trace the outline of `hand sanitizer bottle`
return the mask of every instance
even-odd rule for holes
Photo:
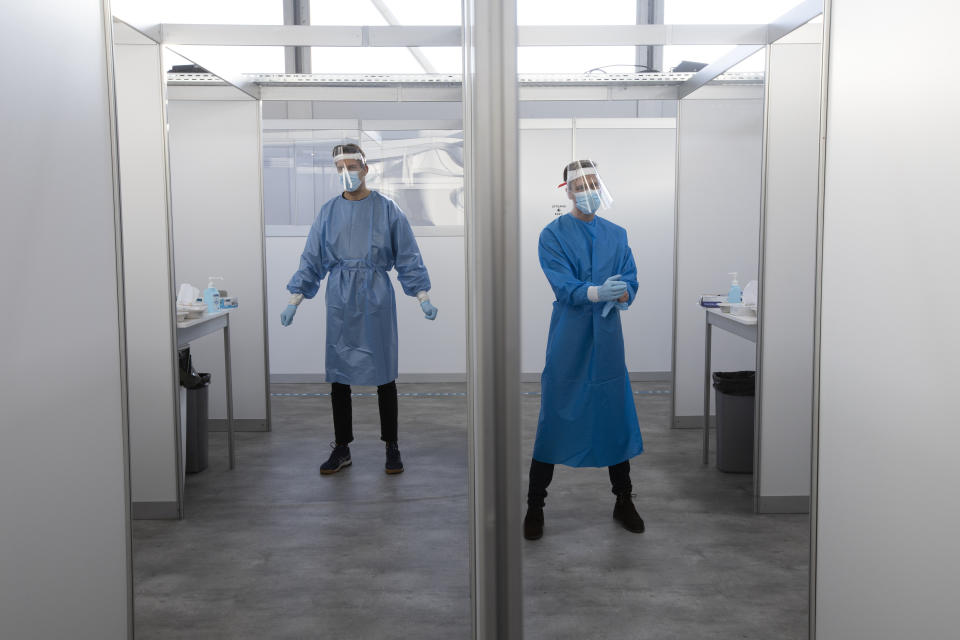
[[[220,310],[220,300],[219,289],[214,284],[214,280],[223,278],[217,277],[210,277],[207,289],[204,290],[203,296],[203,300],[207,307],[207,313],[214,313]]]
[[[736,272],[732,272],[728,274],[734,277],[733,278],[728,295],[728,302],[734,304],[739,304],[742,300],[742,291],[739,285]]]

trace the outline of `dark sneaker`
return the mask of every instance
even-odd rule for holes
[[[542,507],[528,506],[527,512],[523,524],[523,528],[524,538],[528,540],[538,540],[543,536],[544,518]]]
[[[331,446],[333,450],[327,461],[322,464],[320,468],[320,474],[325,475],[334,474],[343,468],[352,465],[349,448],[348,444],[336,445],[332,443]]]
[[[385,470],[386,474],[397,474],[402,473],[404,469],[400,453],[397,442],[388,442],[386,445],[386,455]]]
[[[644,522],[638,513],[632,501],[632,494],[628,493],[617,495],[617,500],[613,514],[613,518],[619,522],[626,530],[636,533],[643,533],[645,529]]]

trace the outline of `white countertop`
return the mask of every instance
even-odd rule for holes
[[[708,312],[725,319],[747,326],[753,326],[757,325],[757,318],[753,317],[736,315],[729,313],[724,313],[718,308],[706,308]]]
[[[229,309],[222,309],[214,313],[205,312],[202,316],[198,318],[188,319],[182,322],[177,322],[177,329],[186,329],[223,316],[237,310],[235,308],[231,308]]]

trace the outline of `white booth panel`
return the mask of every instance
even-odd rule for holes
[[[957,150],[960,139],[956,118],[960,87],[944,78],[938,65],[916,63],[949,59],[960,16],[960,5],[940,2],[913,3],[906,12],[900,2],[833,0],[830,18],[822,269],[817,500],[815,630],[817,639],[956,638],[956,604],[960,586],[960,554],[957,550],[960,431],[956,404],[957,370],[960,354],[956,323],[960,310],[956,289],[960,230]],[[890,34],[900,34],[899,47],[911,55],[890,57]],[[930,96],[918,113],[916,95]]]
[[[130,549],[121,345],[124,337],[118,298],[118,252],[107,58],[113,37],[105,31],[101,3],[96,0],[52,0],[43,3],[5,2],[0,5],[0,57],[29,69],[7,84],[0,127],[3,149],[0,172],[3,211],[0,217],[0,293],[4,302],[0,350],[3,362],[0,385],[2,443],[0,461],[0,638],[129,638],[132,632]]]
[[[466,364],[465,270],[463,236],[420,236],[416,239],[431,279],[431,300],[439,310],[435,321],[427,321],[416,299],[404,294],[393,270],[390,274],[397,300],[398,332],[399,381],[414,381],[465,380]],[[275,236],[267,238],[268,328],[270,343],[270,379],[275,382],[300,382],[323,381],[325,368],[325,280],[314,299],[302,302],[293,323],[287,327],[280,325],[280,315],[290,299],[285,286],[298,267],[306,239],[302,236]]]
[[[672,321],[673,248],[676,130],[671,126],[662,128],[577,128],[575,138],[571,128],[521,128],[521,182],[522,370],[527,378],[537,379],[544,366],[546,343],[554,295],[540,267],[537,248],[540,231],[560,213],[569,212],[571,204],[563,189],[558,189],[564,165],[573,159],[588,158],[595,160],[614,199],[614,206],[600,215],[625,228],[637,264],[640,287],[636,301],[629,311],[622,314],[627,367],[630,372],[659,377],[669,377]]]
[[[556,187],[562,180],[562,169],[565,162],[569,162],[572,154],[572,128],[520,129],[520,179],[521,271],[521,369],[527,380],[538,380],[545,361],[545,352],[553,302],[555,297],[539,264],[538,241],[542,229],[554,219],[556,213],[569,210],[569,202],[563,190]]]
[[[760,424],[758,489],[760,510],[788,510],[807,511],[810,486],[810,452],[812,432],[814,313],[816,268],[821,64],[821,44],[775,44],[769,48],[768,112],[765,145],[765,191],[763,239],[763,279],[760,298],[759,409]]]
[[[738,272],[741,287],[758,275],[763,105],[762,100],[720,100],[699,99],[681,101],[678,128],[677,241],[676,307],[674,426],[698,426],[702,425],[705,327],[705,312],[697,303],[700,294],[726,294],[730,284],[729,272]],[[752,370],[756,367],[755,348],[752,343],[721,330],[713,330],[713,370]]]
[[[676,128],[606,129],[576,129],[576,155],[590,158],[598,162],[601,174],[614,199],[612,209],[599,214],[625,228],[637,267],[639,288],[636,299],[629,311],[621,313],[627,368],[632,373],[649,373],[667,379],[671,368],[671,339],[673,323],[672,294],[673,285],[676,148]]]
[[[165,503],[172,506],[175,517],[178,495],[177,428],[175,358],[175,323],[168,221],[161,61],[159,45],[117,44],[115,50],[124,264],[128,365],[130,428],[131,488],[133,503]]]
[[[324,306],[325,280],[314,300],[304,300],[299,307],[293,323],[285,328],[280,323],[280,315],[287,305],[290,295],[285,286],[298,267],[300,255],[304,248],[306,236],[272,236],[266,238],[266,268],[268,297],[267,320],[270,359],[269,368],[271,382],[293,382],[322,381],[324,372],[326,319]]]
[[[239,307],[230,317],[232,352],[234,416],[237,420],[265,424],[267,416],[265,343],[263,309],[263,230],[260,187],[261,153],[259,103],[255,101],[171,101],[168,106],[176,287],[187,281],[201,289],[206,288],[209,276],[223,276],[217,285],[239,299]],[[223,366],[223,342],[221,332],[196,340],[190,347],[195,367],[213,374],[210,390],[210,418],[226,418]]]

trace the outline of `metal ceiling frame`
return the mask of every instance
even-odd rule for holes
[[[208,25],[186,24],[127,25],[212,73],[255,99],[262,99],[261,76],[243,73],[231,66],[229,60],[199,55],[193,46],[283,46],[298,52],[299,66],[304,69],[309,47],[407,47],[430,74],[433,68],[416,47],[462,46],[462,26],[413,26],[392,24],[387,26],[333,26],[296,24],[274,25]],[[681,83],[658,78],[660,87],[650,95],[656,99],[682,99],[719,78],[732,67],[821,14],[824,0],[805,0],[791,10],[767,25],[675,25],[653,24],[581,26],[517,26],[517,46],[635,46],[639,52],[667,45],[730,45],[736,48]],[[599,82],[615,86],[605,89],[593,99],[617,99],[625,93],[638,97],[636,86],[647,84],[646,93],[652,93],[651,78],[631,77],[627,74],[613,74]],[[538,93],[545,96],[550,88],[565,88],[572,84],[596,84],[587,78],[544,83]],[[398,81],[387,75],[375,80],[353,78],[346,83],[397,85]],[[397,22],[383,0],[375,0],[374,4],[388,22]],[[301,0],[285,0],[290,19],[298,19],[294,4],[308,4]],[[656,7],[656,0],[638,0],[638,9]],[[443,83],[460,83],[458,76],[446,75]],[[311,84],[311,78],[305,78],[300,84]]]
[[[235,69],[230,68],[229,63],[212,60],[207,56],[202,63],[189,49],[185,50],[163,40],[163,25],[136,25],[115,16],[113,18],[114,23],[122,24],[152,41],[169,49],[190,62],[207,70],[212,74],[238,89],[252,99],[260,100],[261,96],[260,88],[252,78]]]
[[[767,40],[762,45],[742,44],[721,58],[698,72],[678,89],[678,98],[683,99],[757,52],[780,39],[823,13],[823,0],[805,0],[803,2],[767,25]]]
[[[665,0],[637,0],[636,24],[664,24],[664,8]],[[663,71],[663,51],[662,47],[646,45],[636,46],[635,64],[638,70],[643,67],[650,71]]]
[[[399,26],[400,23],[383,0],[369,0],[388,23],[390,26]],[[435,68],[426,57],[424,53],[417,47],[408,47],[409,51],[417,61],[426,73],[432,74],[437,72]]]
[[[163,44],[184,45],[259,46],[389,47],[446,46],[458,47],[462,45],[462,28],[458,25],[424,26],[399,25],[371,26],[285,25],[233,25],[164,23],[153,27]],[[723,45],[768,44],[771,33],[778,34],[786,27],[782,24],[775,29],[766,24],[724,25],[685,25],[640,24],[636,25],[556,26],[518,26],[518,46],[621,46],[674,45]]]
[[[312,73],[312,59],[310,47],[285,47],[285,69],[287,73]],[[283,0],[284,24],[289,25],[307,25],[311,24],[310,13],[310,0]]]

